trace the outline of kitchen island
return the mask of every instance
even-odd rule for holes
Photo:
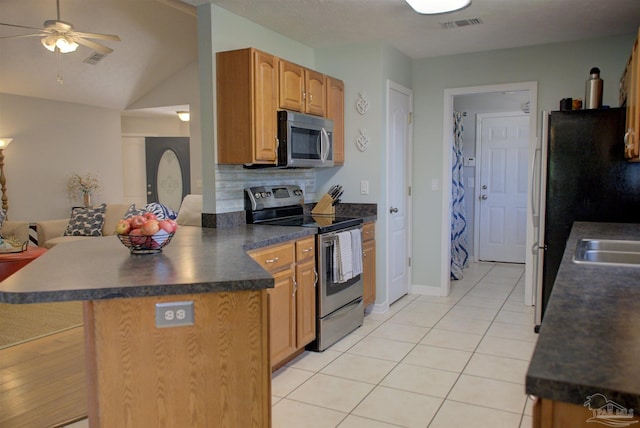
[[[601,239],[640,240],[640,224],[630,224],[575,222],[573,226],[540,330],[538,341],[526,377],[526,393],[538,397],[534,410],[534,427],[562,427],[567,428],[593,426],[593,422],[603,423],[617,413],[609,422],[637,424],[640,408],[640,286],[640,267],[610,266],[574,263],[572,259],[578,239]]]
[[[271,376],[268,347],[268,315],[266,289],[273,286],[273,278],[247,255],[246,251],[314,234],[313,228],[247,226],[229,230],[181,227],[161,254],[131,255],[115,236],[91,239],[57,246],[0,284],[0,302],[16,304],[76,300],[84,300],[84,313],[89,419],[91,427],[162,427],[193,426],[203,427],[270,426]],[[191,302],[195,319],[192,324],[160,327],[156,316],[156,304]]]

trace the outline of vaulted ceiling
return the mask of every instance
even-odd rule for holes
[[[195,11],[193,7],[175,8],[170,1],[146,0],[60,0],[60,19],[72,23],[76,31],[115,34],[121,38],[120,42],[108,41],[102,43],[115,50],[94,65],[82,62],[93,54],[93,49],[81,46],[73,53],[55,54],[45,50],[38,37],[15,38],[0,40],[0,92],[123,110],[130,104],[149,92],[158,84],[197,60],[197,32]],[[56,0],[0,0],[0,22],[38,28],[42,28],[44,20],[56,19]],[[0,36],[35,33],[27,29],[0,26]],[[189,6],[175,1],[181,6]]]
[[[115,51],[94,65],[82,62],[94,52],[82,45],[75,53],[58,55],[45,51],[37,37],[0,40],[0,92],[65,101],[123,110],[170,76],[197,60],[197,39],[195,6],[212,3],[313,48],[382,40],[413,58],[465,53],[635,33],[640,25],[640,0],[472,0],[470,7],[454,13],[430,16],[417,14],[402,0],[60,0],[61,19],[73,23],[76,30],[120,35],[122,42],[104,42]],[[56,18],[56,0],[0,0],[0,22],[40,28],[45,20]],[[0,37],[27,33],[31,30],[0,26]]]

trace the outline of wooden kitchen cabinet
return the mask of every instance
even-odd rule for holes
[[[604,425],[603,419],[588,421],[588,420],[594,416],[594,411],[584,406],[542,398],[536,398],[533,408],[533,428],[587,428],[600,425]],[[618,419],[620,426],[627,426],[623,424],[629,422],[628,425],[632,426],[640,420],[638,416],[630,418]]]
[[[301,348],[313,341],[316,337],[316,291],[317,279],[315,249],[315,236],[296,241],[296,271],[295,280],[297,284],[296,299],[296,310],[297,348]]]
[[[272,368],[287,358],[297,350],[296,336],[296,309],[294,264],[295,260],[295,248],[293,241],[248,252],[251,257],[274,277],[274,288],[267,289],[269,312],[269,332],[270,360]]]
[[[376,296],[376,253],[375,230],[375,222],[370,222],[363,225],[362,235],[363,263],[363,272],[362,276],[363,282],[363,301],[365,308],[369,305],[375,302]]]
[[[325,77],[322,73],[306,68],[280,58],[278,67],[279,73],[279,105],[280,109],[291,110],[325,117],[326,111]]]
[[[622,90],[626,99],[626,119],[625,142],[625,158],[630,161],[640,161],[640,63],[640,52],[639,48],[640,30],[634,44],[633,49],[622,79]]]
[[[218,164],[275,164],[277,159],[277,118],[278,96],[278,57],[251,48],[216,53],[217,123],[217,148]]]
[[[275,366],[295,352],[297,348],[296,335],[296,314],[295,281],[292,269],[273,274],[275,283],[273,289],[268,289],[269,303],[269,320],[271,367]]]
[[[269,339],[272,371],[276,369],[297,355],[304,347],[315,339],[316,333],[316,284],[317,280],[315,250],[315,235],[305,238],[256,250],[250,252],[251,257],[274,276],[274,288],[267,290],[269,301]]]
[[[333,133],[333,157],[335,165],[343,165],[345,156],[344,153],[344,82],[338,79],[326,75],[326,84],[327,100],[326,117],[332,120],[334,124]]]

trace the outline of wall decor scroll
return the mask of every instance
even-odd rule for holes
[[[369,142],[369,138],[366,134],[366,129],[362,128],[359,131],[360,135],[356,138],[356,145],[358,149],[362,152],[366,151],[368,148]]]
[[[369,108],[369,102],[367,99],[367,93],[365,92],[360,92],[359,94],[359,98],[356,103],[356,108],[358,112],[362,115],[366,114]]]

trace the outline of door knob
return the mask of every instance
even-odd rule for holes
[[[482,189],[485,190],[487,189],[487,185],[485,184],[486,185],[482,185]]]
[[[483,195],[479,198],[483,200],[489,199],[488,198],[488,196],[487,195]]]
[[[391,207],[389,211],[393,214],[393,213],[397,213],[398,212],[398,208],[392,207]]]

